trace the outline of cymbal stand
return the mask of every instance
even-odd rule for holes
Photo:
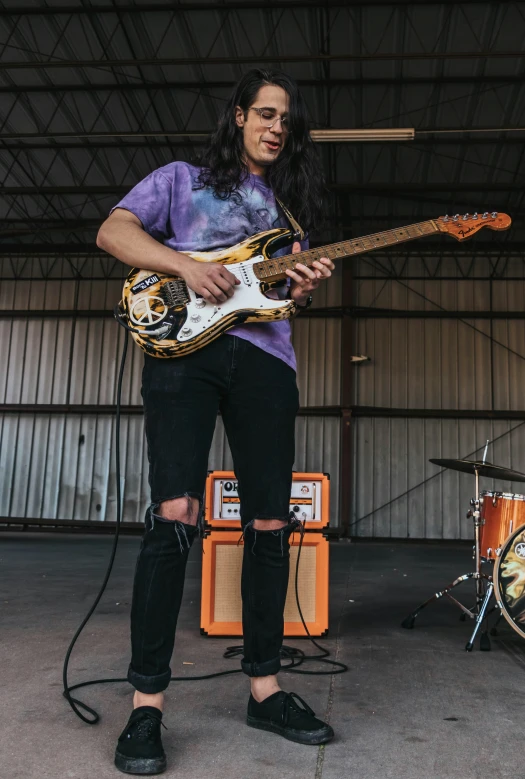
[[[487,598],[488,593],[492,594],[492,577],[482,572],[481,567],[480,531],[481,524],[479,481],[479,470],[474,468],[475,480],[476,498],[471,500],[471,508],[466,515],[474,519],[474,549],[475,571],[461,575],[442,590],[437,592],[419,606],[404,619],[400,626],[406,629],[413,629],[415,620],[424,608],[443,597],[447,597],[452,602],[461,610],[463,619],[467,617],[479,620],[471,640],[473,641],[484,616],[490,596]],[[450,594],[453,589],[462,583],[472,579],[476,581],[476,601],[475,606],[469,609]],[[491,583],[485,594],[485,580]],[[485,640],[483,648],[490,649],[490,643],[487,647]],[[479,618],[483,610],[483,617]]]
[[[484,589],[482,580],[481,565],[481,552],[480,531],[481,523],[480,506],[481,506],[479,486],[479,470],[475,469],[475,491],[476,498],[471,499],[471,508],[467,513],[467,517],[471,516],[474,520],[475,538],[474,546],[475,560],[475,566],[477,575],[476,580],[476,609],[478,613],[484,596]]]
[[[465,647],[466,651],[472,651],[475,639],[485,616],[488,605],[493,593],[494,587],[493,581],[490,581],[487,587],[487,590],[482,604],[476,617],[476,624],[473,632]],[[481,638],[482,642],[481,648],[490,649],[490,640],[486,634],[482,634]]]

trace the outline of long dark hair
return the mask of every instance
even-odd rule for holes
[[[203,169],[198,178],[199,187],[211,187],[220,199],[237,198],[239,188],[248,177],[249,171],[244,160],[244,146],[242,129],[237,126],[235,119],[235,106],[240,106],[245,114],[253,103],[260,88],[265,85],[276,85],[284,89],[289,97],[289,131],[282,151],[277,159],[268,169],[266,180],[276,196],[284,203],[302,227],[309,231],[320,224],[323,212],[324,178],[321,164],[310,136],[306,108],[303,98],[295,81],[285,73],[273,70],[253,69],[246,73],[237,84],[226,105],[217,127],[199,161]]]

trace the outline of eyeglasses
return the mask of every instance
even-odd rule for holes
[[[282,131],[287,133],[289,130],[289,118],[276,115],[267,109],[252,107],[249,109],[257,112],[259,116],[261,125],[266,128],[271,129],[280,119]]]

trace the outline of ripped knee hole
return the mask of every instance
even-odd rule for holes
[[[178,521],[187,524],[195,526],[197,525],[199,514],[199,500],[188,495],[163,501],[159,505],[157,509],[159,516],[166,520]]]
[[[285,520],[269,519],[271,520],[263,519],[254,519],[252,526],[254,530],[262,530],[273,531],[280,530],[284,528],[289,524],[289,520]]]

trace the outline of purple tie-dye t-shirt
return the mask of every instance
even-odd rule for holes
[[[146,232],[163,244],[177,251],[209,251],[227,248],[257,233],[277,227],[290,227],[286,219],[277,207],[273,193],[260,176],[251,175],[242,187],[240,204],[232,198],[225,200],[218,199],[209,188],[195,189],[195,181],[201,169],[184,162],[177,161],[155,170],[132,189],[115,207],[128,210],[139,218]],[[270,323],[249,323],[231,328],[226,333],[248,340],[256,346],[281,359],[296,371],[295,353],[291,341],[291,331],[290,322],[286,320]],[[275,256],[291,253],[291,246],[276,252]],[[307,248],[307,242],[302,242],[302,249]]]

